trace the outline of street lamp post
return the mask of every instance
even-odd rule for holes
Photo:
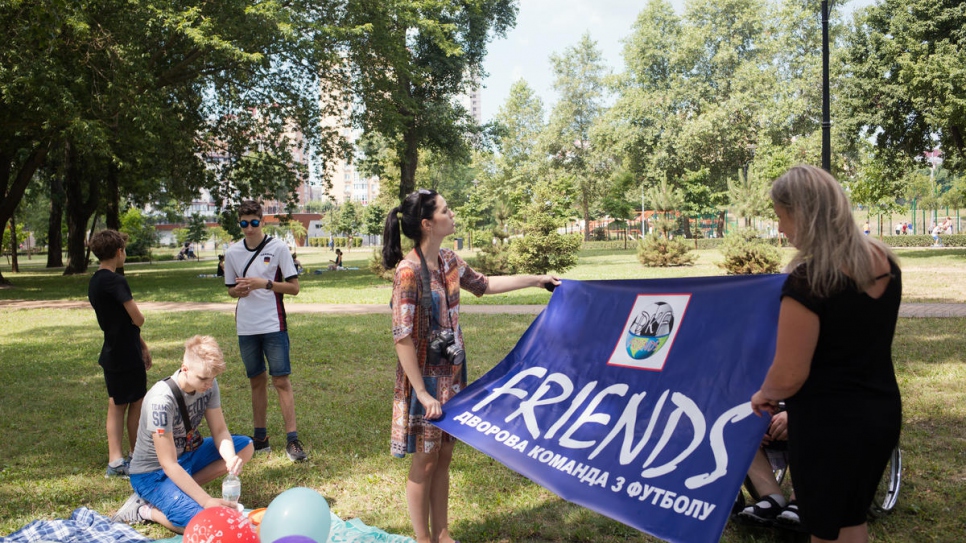
[[[822,44],[823,48],[822,52],[823,70],[822,91],[823,95],[822,112],[822,168],[831,173],[831,141],[830,130],[831,126],[830,111],[829,68],[829,19],[832,1],[828,0],[822,0],[821,5],[822,15]]]

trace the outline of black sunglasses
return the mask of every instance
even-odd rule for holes
[[[416,197],[416,217],[423,217],[423,196],[433,196],[437,192],[427,189],[420,189],[413,193]]]
[[[242,228],[246,228],[250,225],[256,228],[260,226],[261,220],[259,219],[254,219],[250,221],[246,220],[240,220],[238,225]]]

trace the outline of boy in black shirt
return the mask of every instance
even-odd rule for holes
[[[145,319],[134,300],[127,282],[123,276],[116,273],[116,269],[123,266],[126,256],[125,250],[126,236],[114,230],[103,230],[94,234],[89,243],[92,251],[100,262],[99,268],[90,279],[88,297],[95,311],[98,323],[104,334],[104,341],[98,362],[103,370],[109,398],[106,426],[109,451],[109,461],[105,475],[128,477],[128,461],[124,458],[122,444],[125,422],[128,430],[130,450],[134,450],[142,400],[146,393],[147,371],[151,366],[151,356],[139,332]]]

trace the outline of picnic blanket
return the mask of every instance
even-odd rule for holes
[[[69,520],[40,520],[32,522],[23,528],[6,537],[0,538],[0,543],[44,543],[48,542],[71,543],[147,543],[153,541],[129,526],[121,523],[114,523],[108,518],[92,510],[82,507],[74,510]],[[331,512],[331,525],[328,543],[415,543],[412,538],[387,533],[377,528],[368,526],[358,519],[344,521]],[[158,540],[158,543],[182,543],[182,536],[178,535],[167,539]]]
[[[318,543],[415,543],[415,540],[411,538],[387,533],[377,528],[368,526],[358,519],[352,519],[344,521],[330,511],[331,519],[331,526],[328,541]],[[170,538],[156,541],[158,543],[182,543],[182,536],[178,535]]]
[[[74,543],[144,543],[153,541],[126,524],[113,523],[109,518],[84,507],[74,510],[69,520],[40,520],[34,521],[6,537],[0,537],[0,543],[28,543],[51,542]]]

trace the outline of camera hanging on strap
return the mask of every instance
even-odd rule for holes
[[[465,352],[457,342],[454,330],[441,327],[436,318],[436,313],[433,309],[433,301],[431,291],[431,279],[426,260],[418,244],[415,250],[420,259],[421,269],[422,292],[420,298],[420,306],[423,311],[429,312],[430,319],[430,332],[426,358],[426,365],[436,366],[445,363],[459,365],[465,363]],[[444,295],[449,295],[446,291],[445,270],[440,269],[444,288]]]

